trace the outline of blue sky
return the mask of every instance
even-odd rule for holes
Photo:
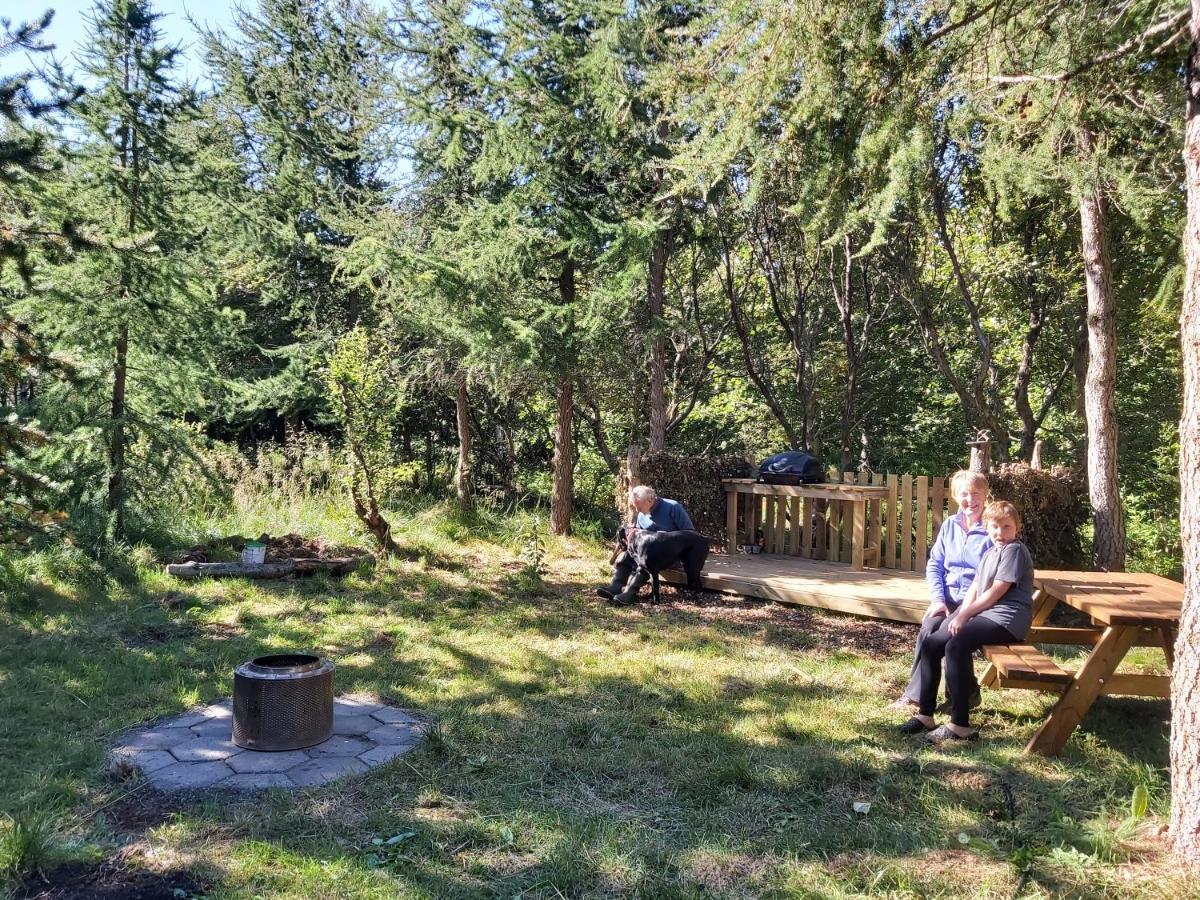
[[[158,24],[168,42],[181,44],[184,50],[179,69],[180,76],[189,82],[202,78],[204,68],[200,54],[198,36],[188,19],[189,15],[209,27],[224,29],[232,27],[235,10],[234,0],[157,0],[152,7],[164,16]],[[40,2],[26,0],[18,14],[7,10],[0,15],[11,20],[26,21],[37,18],[47,9],[54,9],[54,18],[45,35],[45,40],[56,45],[54,55],[71,70],[75,68],[72,56],[86,37],[88,16],[94,5],[93,0],[55,0]],[[28,69],[29,63],[25,54],[19,53],[0,59],[0,75]],[[250,0],[250,9],[256,5]]]

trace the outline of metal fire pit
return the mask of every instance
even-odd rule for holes
[[[331,736],[333,724],[333,663],[318,656],[306,654],[279,654],[260,657],[236,667],[233,702],[233,742],[242,748],[260,751],[279,751],[299,749],[318,744]]]

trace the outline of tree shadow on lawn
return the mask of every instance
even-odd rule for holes
[[[597,890],[650,892],[658,896],[718,889],[707,861],[728,857],[768,874],[785,861],[823,865],[834,855],[918,860],[929,847],[955,847],[959,830],[996,839],[993,863],[1028,843],[1085,842],[1087,835],[1066,813],[1078,813],[1074,799],[1036,768],[1009,766],[996,746],[984,755],[936,755],[877,727],[859,737],[841,738],[817,729],[796,729],[780,740],[747,737],[739,727],[746,713],[714,696],[662,695],[628,676],[591,676],[563,659],[535,656],[529,670],[566,677],[571,689],[555,697],[528,691],[528,683],[509,677],[495,660],[443,645],[486,685],[430,711],[452,727],[437,746],[342,787],[295,797],[273,795],[266,814],[247,818],[240,836],[315,860],[363,870],[378,867],[402,884],[445,896],[508,896],[529,891],[570,896]],[[810,696],[813,686],[792,686],[779,693],[780,706]],[[203,811],[215,828],[234,815],[228,808]],[[337,816],[318,812],[336,794]],[[873,813],[857,814],[853,803],[872,802]],[[391,850],[385,842],[391,834],[405,836]]]
[[[749,727],[752,720],[812,703],[829,705],[838,696],[828,684],[773,681],[764,689],[734,677],[638,679],[627,674],[587,672],[578,661],[529,648],[514,663],[476,652],[435,633],[428,643],[478,686],[452,696],[434,694],[421,709],[447,726],[436,745],[351,783],[298,795],[271,794],[243,811],[238,799],[171,798],[194,824],[246,840],[271,842],[285,857],[342,864],[365,879],[377,868],[442,896],[510,895],[521,891],[643,890],[659,895],[715,889],[698,860],[739,856],[767,869],[789,859],[821,863],[832,854],[919,856],[928,846],[945,846],[962,825],[964,807],[979,830],[991,828],[997,801],[970,779],[979,767],[1004,773],[1019,798],[1032,798],[1027,828],[1035,835],[1068,812],[1087,810],[1104,783],[1082,798],[1065,795],[1060,781],[1038,763],[1016,767],[1003,757],[1015,737],[982,749],[983,758],[963,756],[961,777],[875,720],[849,723],[856,735],[790,723],[773,730]],[[130,648],[118,640],[87,641],[88,623],[82,617],[40,657],[27,646],[16,668],[30,702],[8,699],[6,711],[33,713],[21,730],[41,733],[39,741],[7,745],[18,766],[50,761],[51,770],[23,776],[12,796],[45,794],[40,780],[66,778],[52,805],[77,804],[96,778],[112,735],[142,717],[181,712],[185,694],[207,702],[229,694],[233,665],[278,645],[309,646],[313,629],[276,618],[249,619],[240,633],[220,638],[199,629],[150,647]],[[759,625],[729,624],[679,608],[664,616],[655,608],[619,610],[566,597],[540,598],[537,606],[488,590],[475,606],[460,611],[476,629],[503,621],[508,628],[558,637],[578,628],[635,633],[648,623],[667,631],[696,625],[729,637],[759,640]],[[453,671],[368,639],[339,646],[339,655],[366,660],[339,668],[338,689],[417,697],[433,666],[443,678]],[[171,627],[183,619],[152,604],[122,626]],[[433,618],[437,601],[397,599],[396,612]],[[875,690],[852,685],[847,701],[873,701]],[[856,799],[875,803],[876,816],[853,813]],[[79,690],[78,703],[56,692],[63,685]],[[294,586],[280,586],[266,594],[294,595]],[[357,803],[351,814],[320,815]],[[372,843],[412,831],[393,845]],[[64,758],[59,743],[80,745]],[[437,573],[421,573],[437,588]],[[796,649],[779,633],[780,647]]]

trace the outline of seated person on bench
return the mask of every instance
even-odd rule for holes
[[[635,527],[651,531],[694,531],[695,527],[682,504],[673,500],[658,497],[654,489],[644,484],[631,489],[629,493],[630,504],[636,512]],[[596,589],[600,596],[610,600],[622,593],[636,568],[636,564],[629,554],[622,554],[614,566],[613,578],[609,585]]]
[[[950,616],[941,617],[929,632],[920,649],[921,689],[918,712],[899,728],[906,734],[921,734],[931,743],[977,740],[979,735],[969,724],[970,694],[974,680],[972,654],[983,646],[1018,643],[1024,640],[1032,624],[1034,569],[1029,551],[1017,538],[1021,523],[1019,513],[1011,503],[999,500],[988,505],[982,516],[993,545],[980,564],[975,578],[960,608]],[[951,701],[950,723],[935,727],[934,715],[938,686],[942,675],[943,659],[947,692]]]
[[[993,544],[981,519],[990,486],[985,475],[961,469],[952,477],[950,485],[952,495],[959,507],[955,515],[945,520],[930,551],[926,571],[926,579],[931,597],[916,643],[909,682],[901,697],[891,703],[888,708],[910,713],[916,711],[921,693],[920,652],[924,640],[943,618],[957,610],[968,593],[979,565]],[[971,707],[979,706],[980,701],[978,686],[972,685]]]

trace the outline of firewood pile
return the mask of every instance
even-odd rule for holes
[[[750,477],[757,474],[756,468],[742,457],[731,455],[712,457],[683,457],[666,454],[654,454],[641,457],[638,482],[654,488],[659,495],[683,503],[698,531],[724,542],[725,528],[725,495],[721,482],[724,478]],[[615,499],[616,508],[624,521],[626,512],[629,484],[626,472],[622,471],[616,480]]]

